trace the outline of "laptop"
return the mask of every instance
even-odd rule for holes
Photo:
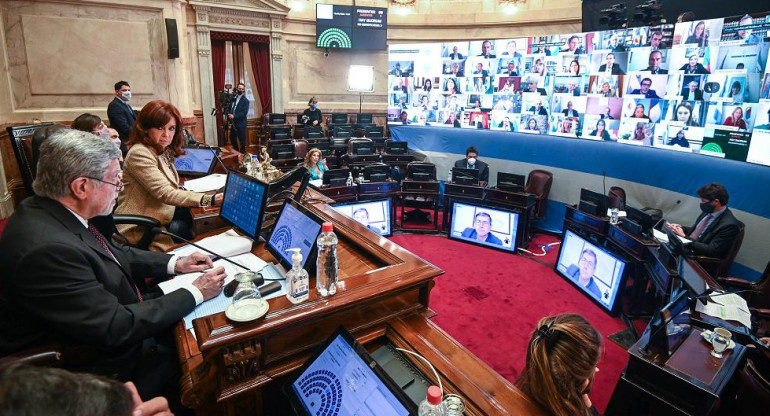
[[[175,161],[175,167],[180,176],[196,178],[205,176],[212,173],[217,162],[216,156],[220,154],[220,149],[216,147],[210,148],[184,148],[186,154],[178,157]]]
[[[299,374],[282,387],[297,415],[323,415],[346,416],[374,414],[380,416],[404,416],[417,414],[417,406],[391,378],[345,328],[339,327],[326,341],[319,350],[296,374]]]

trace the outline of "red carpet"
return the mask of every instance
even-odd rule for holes
[[[553,247],[545,257],[537,257],[537,261],[523,257],[450,240],[445,237],[430,235],[399,235],[392,237],[393,241],[446,271],[445,275],[439,277],[431,294],[430,306],[438,315],[433,319],[438,325],[512,383],[523,368],[526,355],[526,346],[538,320],[544,316],[558,313],[573,312],[583,314],[604,336],[604,351],[598,365],[601,371],[597,374],[590,397],[598,410],[604,411],[617,381],[627,361],[627,352],[606,337],[625,328],[620,319],[610,317],[555,273],[550,265],[537,262],[554,263],[558,252],[558,246]],[[558,240],[554,237],[539,234],[530,245],[529,250],[539,253],[538,244],[547,244]]]

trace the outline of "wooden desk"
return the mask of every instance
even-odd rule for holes
[[[724,352],[722,360],[710,356],[711,345],[701,338],[701,331],[694,327],[691,333],[673,354],[669,357],[659,355],[649,356],[642,354],[641,349],[647,342],[649,333],[645,333],[640,340],[629,349],[629,362],[614,391],[605,413],[606,416],[621,415],[708,415],[712,413],[716,403],[732,376],[738,368],[746,351],[744,346],[737,344],[734,349]]]
[[[405,208],[426,209],[433,211],[433,222],[435,230],[439,231],[438,216],[439,182],[435,181],[417,181],[409,179],[404,179],[401,183],[401,193],[400,197],[401,215],[401,221],[400,225],[402,230],[404,229],[404,217],[406,213]],[[422,229],[413,229],[418,230],[422,231]]]
[[[319,193],[337,202],[353,202],[357,200],[357,192],[358,190],[357,185],[347,186],[326,186],[316,187],[312,185],[308,186],[311,187]]]
[[[580,210],[575,205],[566,205],[564,221],[564,228],[572,230],[598,244],[603,245],[608,232],[609,218],[597,216],[591,214]]]
[[[483,201],[485,198],[485,187],[476,185],[465,185],[449,182],[445,182],[444,189],[443,204],[443,211],[442,230],[447,230],[450,215],[449,210],[450,200],[455,199],[452,197],[463,199]]]
[[[621,226],[613,224],[609,224],[608,241],[620,249],[635,260],[639,262],[645,262],[648,255],[648,247],[657,247],[661,244],[656,240],[644,239],[636,235],[630,233]]]

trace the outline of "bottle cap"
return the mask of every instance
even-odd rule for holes
[[[437,405],[441,403],[442,399],[442,392],[439,387],[434,385],[429,387],[427,391],[427,401],[433,405]]]
[[[333,232],[333,223],[329,222],[324,222],[322,225],[322,232],[326,233],[327,232]]]

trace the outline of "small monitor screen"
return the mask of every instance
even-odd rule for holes
[[[588,297],[611,314],[616,312],[619,296],[619,292],[622,284],[626,263],[616,255],[591,243],[569,230],[565,230],[565,234],[562,243],[555,271],[580,290]]]
[[[334,112],[331,116],[331,122],[334,124],[344,124],[348,122],[348,115],[346,114],[334,114]]]
[[[392,416],[407,416],[411,411],[403,404],[401,399],[393,393],[394,387],[385,382],[382,376],[367,363],[356,350],[355,346],[341,335],[337,335],[303,371],[291,385],[293,400],[297,400],[301,406],[300,415],[329,415],[342,416],[365,415]]]
[[[291,248],[299,248],[303,259],[303,269],[310,259],[314,257],[314,250],[316,246],[316,240],[321,231],[322,220],[314,214],[292,200],[286,200],[267,244],[268,249],[287,269],[292,267],[291,253],[286,251]]]
[[[497,177],[497,186],[499,189],[508,190],[516,192],[523,192],[525,184],[525,176],[511,173],[498,172]]]
[[[687,258],[680,255],[678,273],[680,278],[695,297],[699,297],[707,294],[707,283],[699,272]],[[700,299],[703,304],[706,304],[706,299]]]
[[[478,185],[479,181],[479,170],[475,169],[452,167],[452,182],[457,184],[470,185]]]
[[[205,176],[212,172],[216,162],[215,153],[219,154],[219,148],[184,148],[186,155],[181,155],[175,160],[174,164],[180,176],[195,177]]]
[[[381,200],[366,201],[347,204],[337,204],[333,206],[335,210],[346,216],[354,219],[370,230],[382,236],[389,236],[392,234],[391,219],[391,199],[383,199]]]
[[[393,154],[407,154],[407,146],[408,146],[407,142],[386,142],[385,147],[386,153]]]
[[[342,186],[344,184],[350,174],[350,170],[347,168],[343,168],[339,169],[330,169],[325,171],[322,179],[322,184],[327,185],[340,186],[337,182],[342,182]]]
[[[454,202],[453,205],[449,238],[511,252],[515,252],[519,215],[513,212],[492,208],[486,206],[460,202]]]
[[[229,172],[220,213],[221,217],[256,241],[260,230],[266,199],[268,185],[247,175],[231,171]]]

